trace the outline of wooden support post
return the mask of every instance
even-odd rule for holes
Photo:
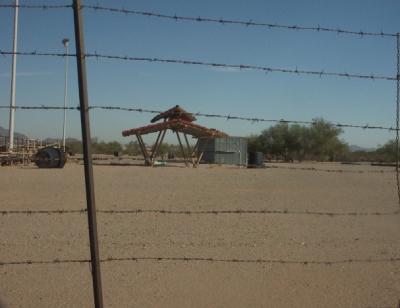
[[[187,150],[187,156],[188,160],[190,159],[192,163],[193,167],[195,163],[192,155],[191,154],[192,151],[187,137],[186,133],[184,133],[184,137],[186,142]]]
[[[196,167],[198,166],[202,158],[204,152],[202,151],[198,156],[197,158]]]
[[[145,161],[145,164],[147,164],[151,165],[151,161],[149,160],[149,156],[147,151],[145,147],[145,145],[142,139],[140,134],[136,134],[137,139],[140,147],[142,151]]]
[[[154,165],[155,160],[154,160],[156,157],[159,149],[163,141],[167,130],[166,129],[162,131],[159,132],[162,133],[161,137],[158,141],[158,143],[154,150],[154,157],[152,152],[152,158],[151,156],[152,160],[152,161]]]
[[[202,149],[202,151],[197,155],[196,156],[197,160],[196,163],[196,167],[198,166],[202,158],[204,153],[204,149]],[[195,148],[196,148],[196,153],[198,149],[198,143],[199,145],[200,138],[199,138],[196,144]],[[208,144],[210,139],[208,138],[206,138],[205,146],[206,148]],[[195,151],[193,152],[194,154],[195,152]]]
[[[182,153],[184,160],[186,166],[188,166],[188,163],[184,149],[178,132],[177,130],[176,133],[178,140]]]
[[[145,160],[146,160],[146,156],[144,151],[143,148],[143,147],[140,140],[138,136],[138,134],[136,134],[137,139],[140,149]]]
[[[199,139],[197,139],[195,146],[193,148],[191,155],[192,157],[196,157],[196,154],[199,142]]]
[[[196,151],[197,153],[197,148],[199,145],[199,139],[197,139],[196,144],[194,146],[190,155],[192,158],[193,164],[193,168],[196,168],[198,164],[197,154]]]
[[[167,130],[166,128],[163,132],[163,133],[159,142],[158,146],[156,150],[156,153],[158,153],[158,151],[163,142],[165,136],[167,131]]]
[[[156,152],[158,145],[159,140],[162,133],[162,132],[161,130],[158,134],[155,144],[153,145],[152,152],[150,158],[153,162],[153,158],[155,158],[155,157],[154,153]]]

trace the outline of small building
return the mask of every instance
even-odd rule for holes
[[[201,160],[203,162],[213,164],[225,164],[245,166],[247,165],[248,157],[247,149],[248,145],[248,141],[247,138],[239,137],[225,137],[221,138],[205,138],[199,139],[198,150],[199,153],[203,153]]]

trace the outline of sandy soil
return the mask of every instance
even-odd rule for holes
[[[101,257],[197,257],[326,261],[349,259],[385,259],[400,256],[400,215],[362,216],[321,216],[290,214],[229,214],[179,215],[146,213],[136,214],[111,214],[98,213],[98,222]],[[103,283],[105,307],[395,307],[400,297],[400,262],[331,264],[281,264],[188,262],[172,261],[117,261],[102,264]],[[318,172],[306,170],[266,169],[243,169],[231,167],[205,166],[195,169],[172,167],[149,168],[137,167],[94,166],[97,209],[233,210],[240,209],[348,212],[393,212],[398,208],[394,174],[389,167],[349,166],[334,164],[304,164],[290,165],[276,164],[280,166],[310,167],[328,170],[343,168],[350,171],[367,170],[384,172]],[[0,215],[0,261],[72,259],[89,258],[86,215],[77,213],[58,215]],[[45,265],[0,265],[0,301],[6,307],[92,307],[92,290],[89,264],[49,264]],[[68,164],[64,170],[4,167],[0,169],[1,210],[80,209],[85,207],[82,165]]]

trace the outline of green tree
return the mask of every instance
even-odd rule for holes
[[[83,153],[82,144],[82,142],[78,140],[70,138],[66,139],[66,144],[67,152],[73,153],[74,154],[78,154]]]
[[[92,148],[92,152],[95,154],[112,154],[115,152],[121,152],[123,148],[121,144],[119,142],[115,141],[108,142],[100,141],[96,138],[92,138],[91,143]]]
[[[125,147],[124,149],[124,153],[133,156],[142,155],[142,153],[139,145],[137,141],[130,141]]]
[[[249,150],[258,149],[270,156],[287,161],[310,159],[325,160],[335,160],[343,157],[349,152],[347,144],[340,140],[338,136],[342,133],[341,129],[336,127],[332,124],[322,119],[315,119],[313,124],[309,127],[297,124],[291,125],[287,123],[279,123],[261,132],[260,136],[249,136]]]
[[[391,162],[396,161],[396,142],[395,140],[391,140],[387,142],[387,143],[380,147],[375,151],[376,153],[377,158],[376,160],[380,161]]]
[[[251,152],[265,152],[265,150],[263,147],[262,141],[259,135],[253,134],[254,135],[250,135],[247,139],[248,139],[248,151]]]

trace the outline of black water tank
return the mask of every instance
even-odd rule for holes
[[[63,168],[66,162],[66,156],[64,152],[59,148],[50,147],[46,147],[39,150],[38,151],[36,155],[35,160],[36,165],[40,168]]]
[[[248,167],[251,168],[259,168],[264,166],[264,154],[261,152],[249,152],[248,161]]]

